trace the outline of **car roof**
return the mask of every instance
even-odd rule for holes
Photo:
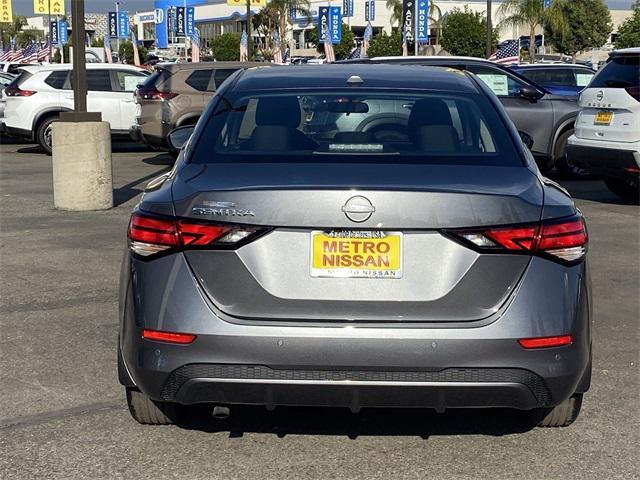
[[[73,68],[73,64],[66,63],[64,64],[24,64],[24,66],[20,67],[20,70],[24,70],[32,74],[41,71],[47,71],[70,70]],[[136,72],[145,71],[145,69],[132,65],[122,64],[116,63],[112,64],[108,63],[86,63],[86,70],[99,69],[116,69],[123,70],[121,69],[136,71]]]
[[[539,63],[535,64],[515,65],[511,68],[527,70],[539,68],[546,68],[544,69],[553,68],[580,68],[589,70],[594,71],[590,67],[581,64],[563,63]]]
[[[159,63],[154,66],[154,68],[167,70],[171,72],[182,70],[222,69],[233,69],[248,68],[258,66],[265,66],[268,64],[256,62],[249,62],[229,61],[227,62],[203,62],[173,63],[169,62],[165,63]]]
[[[432,60],[442,60],[447,61],[456,60],[475,61],[481,63],[489,63],[493,64],[494,62],[489,61],[489,60],[476,57],[462,56],[453,56],[450,55],[448,56],[386,56],[374,57],[369,60],[376,61],[396,60],[409,61],[424,61],[425,59]]]
[[[640,54],[640,47],[630,47],[632,48],[619,49],[614,51],[609,54],[613,56],[617,55],[621,55],[632,54],[632,55],[636,54]]]
[[[363,83],[355,86],[379,88],[425,89],[458,92],[476,93],[480,91],[470,76],[459,70],[449,68],[386,64],[346,64],[303,65],[285,66],[278,68],[252,68],[243,71],[232,89],[241,91],[266,89],[321,88],[343,88],[349,85],[346,81],[353,76],[359,77]]]

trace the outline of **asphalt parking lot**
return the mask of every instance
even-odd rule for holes
[[[51,160],[32,145],[12,143],[3,138],[0,148],[0,457],[0,478],[47,478],[82,479],[139,478],[222,479],[315,478],[445,478],[449,479],[576,478],[639,478],[640,408],[639,340],[640,326],[640,207],[623,203],[598,180],[565,183],[586,217],[589,228],[594,307],[594,368],[592,389],[585,397],[581,416],[575,424],[567,428],[523,430],[514,411],[450,411],[440,415],[430,411],[364,411],[358,414],[328,409],[278,409],[271,414],[259,408],[237,408],[227,421],[214,420],[202,409],[179,427],[141,427],[130,418],[122,390],[116,379],[117,285],[127,219],[146,182],[171,166],[170,158],[130,144],[115,144],[113,157],[115,209],[102,212],[63,212],[52,209]]]

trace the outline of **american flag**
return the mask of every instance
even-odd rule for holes
[[[106,35],[105,35],[103,40],[105,53],[106,61],[109,63],[113,63],[112,53],[111,48],[111,41],[110,36]]]
[[[370,22],[367,22],[367,25],[365,29],[364,34],[361,51],[361,58],[366,58],[369,45],[369,43],[373,35],[373,33],[372,26]]]
[[[247,31],[243,31],[241,36],[240,43],[240,62],[244,62],[248,61],[248,36],[246,32]]]
[[[284,63],[283,58],[281,47],[281,42],[279,33],[277,31],[272,34],[275,50],[273,59],[274,63],[278,64],[282,64]]]
[[[511,40],[506,42],[506,43],[490,56],[488,60],[501,64],[510,64],[519,63],[519,53],[520,47],[519,40]]]
[[[40,62],[44,62],[49,60],[50,51],[49,44],[47,43],[40,47],[39,51],[37,53],[37,61]]]
[[[21,62],[26,63],[34,63],[38,61],[38,56],[40,49],[40,45],[36,43],[31,43],[23,50]]]
[[[329,63],[335,62],[336,58],[335,59],[335,54],[331,40],[329,35],[327,31],[327,33],[325,37],[323,45],[324,45],[325,60],[328,64]]]
[[[408,57],[408,45],[406,32],[403,32],[402,37],[402,56],[406,57],[407,55]]]
[[[10,45],[6,45],[0,55],[0,61],[5,62],[3,61],[8,61],[8,60],[12,53]]]
[[[195,28],[193,34],[191,38],[191,55],[192,63],[200,62],[200,34],[199,29]]]

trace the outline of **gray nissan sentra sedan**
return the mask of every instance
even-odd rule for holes
[[[188,137],[173,171],[151,182],[131,218],[122,273],[118,372],[133,416],[140,424],[173,424],[188,405],[207,402],[220,414],[233,404],[329,406],[349,407],[354,411],[368,407],[429,407],[439,411],[459,407],[509,407],[530,412],[522,417],[541,426],[567,426],[576,419],[591,377],[590,283],[586,260],[587,234],[584,220],[565,190],[540,175],[532,156],[495,96],[472,74],[436,67],[381,65],[329,65],[237,71],[223,84],[196,126],[179,128],[170,135],[175,147]]]

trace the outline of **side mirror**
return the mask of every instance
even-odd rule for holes
[[[530,85],[522,85],[520,88],[520,96],[528,100],[532,103],[537,102],[542,96],[541,92],[534,87]]]
[[[168,142],[171,149],[178,151],[186,144],[195,129],[195,125],[188,125],[184,126],[178,127],[170,131],[168,135]]]
[[[530,150],[532,149],[534,142],[532,136],[522,131],[518,131],[518,133],[520,137],[523,144]]]

